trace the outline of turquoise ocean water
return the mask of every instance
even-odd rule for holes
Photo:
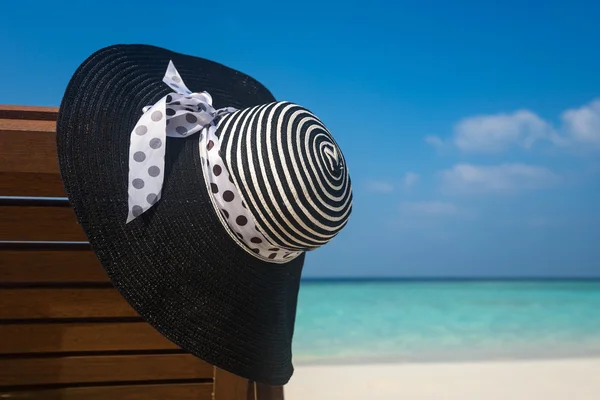
[[[432,361],[529,358],[579,357],[600,355],[600,281],[346,281],[307,281],[301,285],[293,347],[295,363],[341,363],[395,361]]]

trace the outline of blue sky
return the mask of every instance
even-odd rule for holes
[[[231,1],[219,3],[98,1],[90,5],[74,1],[35,1],[3,3],[0,30],[0,103],[57,106],[72,71],[91,53],[104,46],[119,43],[142,43],[209,58],[243,71],[264,83],[278,99],[297,102],[315,112],[334,134],[346,156],[354,183],[355,205],[350,224],[332,243],[309,255],[304,276],[600,276],[600,41],[600,4],[592,1],[406,1],[332,2],[307,0],[300,3]]]

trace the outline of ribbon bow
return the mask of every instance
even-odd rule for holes
[[[128,200],[128,223],[149,209],[160,199],[164,178],[164,165],[166,137],[179,138],[184,138],[217,124],[221,116],[238,110],[230,107],[215,110],[212,105],[212,98],[208,92],[193,93],[187,88],[171,60],[162,81],[175,91],[165,96],[153,105],[144,107],[142,115],[130,134]]]

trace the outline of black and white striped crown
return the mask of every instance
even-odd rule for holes
[[[346,161],[334,138],[320,120],[307,109],[289,102],[277,102],[234,112],[224,117],[219,123],[216,134],[219,138],[221,157],[238,191],[254,220],[257,229],[273,246],[290,251],[310,251],[327,243],[346,225],[352,208],[352,189]]]
[[[234,241],[250,254],[264,261],[276,263],[285,263],[330,241],[347,223],[352,207],[352,190],[345,159],[335,140],[319,119],[306,109],[290,102],[277,102],[240,110],[233,108],[213,109],[211,95],[206,92],[192,92],[185,84],[171,60],[162,81],[174,90],[152,105],[144,107],[142,115],[130,133],[128,200],[127,224],[154,206],[161,199],[165,168],[164,163],[167,138],[176,140],[198,134],[199,151],[203,166],[204,179],[212,204],[224,227]]]

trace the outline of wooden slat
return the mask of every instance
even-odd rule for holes
[[[38,324],[10,324],[0,325],[0,354],[67,352],[107,351],[171,350],[180,348],[164,337],[150,325],[144,322],[101,323],[60,323]]]
[[[58,245],[55,250],[18,249],[18,250],[0,249],[0,283],[63,282],[110,282],[108,277],[97,258],[91,250],[72,250],[66,249],[62,250]]]
[[[0,195],[5,196],[27,196],[50,197],[66,197],[62,180],[59,174],[32,173],[26,172],[22,173],[18,172],[4,172],[0,171]]]
[[[0,133],[5,134],[18,134],[18,136],[14,136],[13,139],[20,138],[29,142],[33,145],[37,144],[33,140],[42,137],[35,134],[46,133],[56,133],[56,121],[54,120],[15,119],[0,118]],[[54,140],[54,134],[49,137]],[[10,142],[5,144],[10,145]]]
[[[255,391],[255,400],[284,400],[284,391],[283,386],[273,386],[267,385],[260,383],[254,383]]]
[[[116,289],[110,288],[52,289],[48,288],[38,289],[4,288],[0,290],[0,319],[31,319],[54,318],[82,318],[105,317],[137,317],[138,315],[125,300]]]
[[[62,182],[59,171],[56,151],[55,134],[55,120],[30,120],[0,119],[0,196],[30,196],[61,197],[65,196]],[[7,112],[18,113],[18,110],[12,111],[5,111],[4,116]],[[4,113],[0,107],[0,117]]]
[[[50,173],[59,173],[56,148],[55,121],[50,121],[18,120],[0,119],[0,171]]]
[[[197,379],[208,379],[213,377],[213,367],[200,359],[189,354],[151,354],[147,355],[89,356],[74,356],[55,358],[0,358],[0,386],[38,385],[110,382],[120,382],[154,380]]]
[[[58,107],[34,106],[10,105],[0,104],[0,119],[20,119],[43,120],[56,120],[58,116]]]
[[[0,206],[0,240],[11,241],[88,241],[81,226],[77,223],[73,209],[67,206],[63,207],[21,206]]]
[[[248,398],[250,382],[246,379],[233,374],[220,368],[214,367],[214,400],[245,400]]]
[[[243,400],[257,400],[257,396],[256,387],[255,383],[251,381],[248,381],[246,398]]]
[[[21,400],[212,400],[212,383],[188,383],[184,384],[160,384],[138,385],[109,386],[93,387],[81,387],[28,391],[7,391],[3,392],[0,388],[0,399]]]

